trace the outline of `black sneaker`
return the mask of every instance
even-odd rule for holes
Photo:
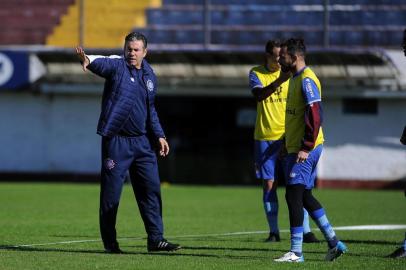
[[[114,254],[122,254],[124,253],[119,247],[118,243],[115,243],[115,244],[105,247],[105,253]]]
[[[170,252],[171,251],[175,251],[181,249],[181,247],[180,245],[168,242],[166,239],[162,239],[161,241],[157,242],[149,242],[148,240],[148,244],[147,246],[148,252],[166,251]]]
[[[303,235],[303,242],[306,243],[316,243],[320,242],[312,232],[309,232]]]
[[[279,233],[274,233],[270,232],[268,238],[264,241],[267,242],[280,242],[280,237]]]
[[[399,248],[394,251],[394,252],[387,256],[387,257],[392,258],[406,258],[406,250],[402,247]]]

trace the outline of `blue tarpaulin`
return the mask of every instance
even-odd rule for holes
[[[0,51],[0,89],[17,89],[29,84],[29,54],[26,52],[16,52]]]

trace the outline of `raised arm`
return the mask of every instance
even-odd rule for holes
[[[107,78],[113,73],[117,66],[117,59],[121,59],[121,56],[115,55],[108,56],[96,55],[86,55],[84,50],[79,46],[75,48],[76,54],[82,65],[84,71],[90,70],[97,75],[102,77]]]
[[[256,75],[256,74],[251,71],[249,77],[250,75],[250,84],[252,89],[252,93],[257,101],[262,101],[269,97],[272,93],[273,93],[286,81],[290,78],[290,72],[282,72],[281,70],[279,77],[273,82],[267,86],[264,87],[259,81]],[[258,82],[260,83],[255,83]]]

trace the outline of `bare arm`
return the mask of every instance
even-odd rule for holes
[[[252,92],[254,96],[258,102],[266,99],[267,98],[279,88],[284,82],[290,78],[291,73],[289,72],[281,72],[279,77],[273,82],[267,86],[265,87],[257,87],[252,89]]]

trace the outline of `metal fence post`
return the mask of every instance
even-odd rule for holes
[[[206,50],[210,48],[209,47],[211,43],[211,16],[210,12],[211,12],[210,7],[211,5],[210,0],[205,0],[204,5],[204,47]]]
[[[329,6],[329,0],[324,0],[324,13],[323,32],[323,46],[326,48],[330,47],[329,46],[329,20],[330,16],[329,11],[330,13]]]
[[[79,0],[79,33],[79,45],[82,47],[84,47],[84,43],[85,35],[84,31],[85,25],[85,15],[84,8],[85,0]]]

